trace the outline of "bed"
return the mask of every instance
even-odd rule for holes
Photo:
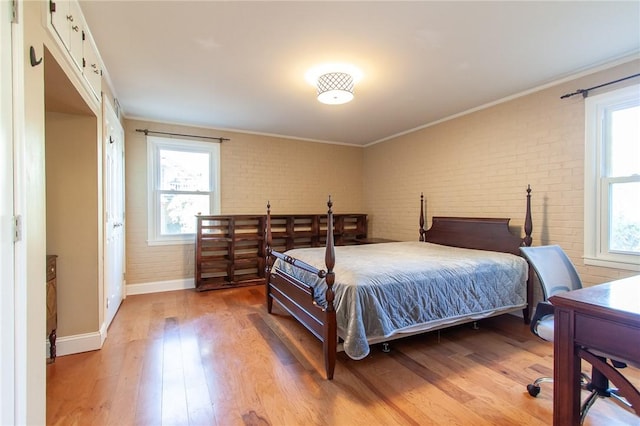
[[[519,247],[531,244],[532,225],[530,204],[531,190],[527,187],[524,239],[514,235],[509,230],[509,218],[495,218],[433,217],[431,229],[424,230],[424,196],[420,197],[419,240],[412,242],[393,242],[335,247],[333,239],[333,207],[330,197],[328,202],[326,247],[292,249],[283,254],[272,248],[271,221],[271,205],[267,206],[267,237],[266,289],[267,309],[271,314],[274,301],[294,317],[322,342],[326,377],[333,379],[337,350],[343,350],[352,359],[362,359],[368,355],[370,345],[519,310],[523,311],[524,322],[529,322],[532,294],[527,263],[520,255]]]

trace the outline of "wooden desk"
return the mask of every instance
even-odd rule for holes
[[[579,425],[580,417],[580,382],[581,358],[589,361],[592,365],[598,361],[586,349],[601,351],[615,359],[629,361],[640,365],[640,275],[632,277],[553,296],[548,300],[555,306],[554,357],[554,426]],[[624,378],[617,370],[606,365],[595,365],[625,397],[633,406],[636,414],[640,416],[640,392]]]

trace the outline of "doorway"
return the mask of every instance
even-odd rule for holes
[[[51,53],[46,48],[44,56],[46,208],[46,245],[47,255],[57,255],[57,354],[62,355],[100,348],[102,343],[99,330],[100,325],[102,285],[102,209],[100,119],[83,99]]]

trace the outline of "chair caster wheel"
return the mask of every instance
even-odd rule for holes
[[[532,397],[536,397],[540,392],[540,386],[532,384],[528,384],[527,387],[528,392]]]

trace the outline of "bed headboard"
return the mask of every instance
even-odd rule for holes
[[[420,241],[424,241],[439,244],[457,247],[504,252],[520,255],[519,247],[531,245],[532,222],[530,205],[531,189],[528,185],[524,228],[525,232],[524,238],[513,235],[509,229],[509,218],[477,218],[455,217],[445,217],[433,216],[430,230],[424,230],[424,198],[421,194],[420,231]]]
[[[508,226],[510,218],[474,218],[452,217],[433,217],[432,227],[425,232],[425,241],[438,244],[465,248],[506,252],[520,255],[519,248],[523,244],[522,239],[517,237],[510,232]]]

